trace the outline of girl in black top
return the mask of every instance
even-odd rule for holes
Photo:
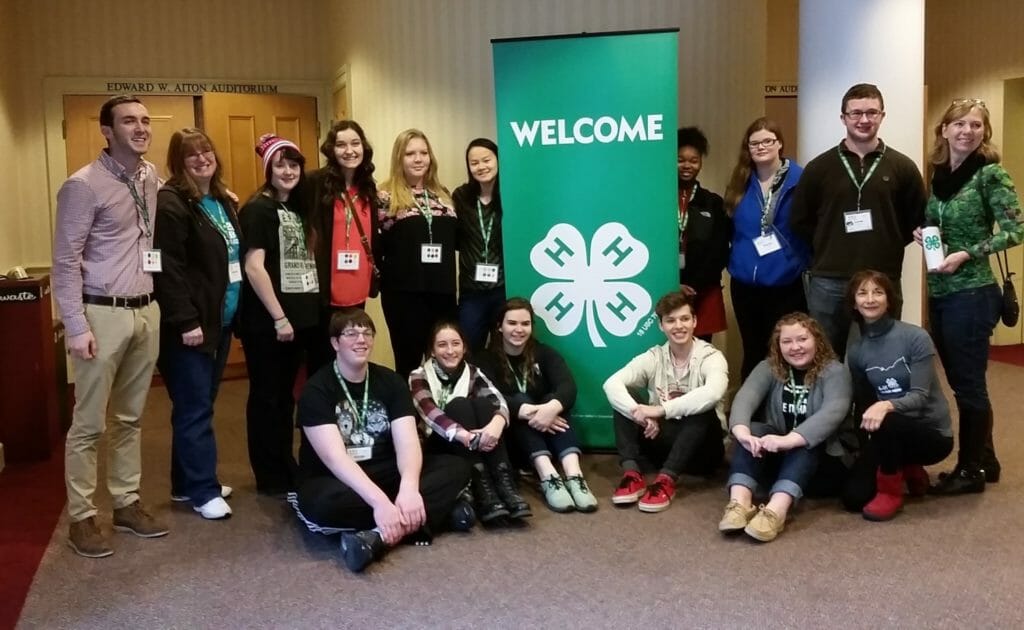
[[[459,276],[459,322],[473,351],[483,351],[489,333],[505,300],[501,202],[498,181],[498,150],[494,142],[485,138],[477,138],[470,142],[466,151],[468,182],[455,190],[453,199],[458,220]]]
[[[519,450],[530,458],[541,480],[541,489],[550,508],[558,512],[580,511],[591,512],[597,509],[597,502],[583,477],[580,461],[580,444],[571,424],[569,413],[576,399],[576,384],[563,358],[552,348],[538,342],[532,335],[533,309],[528,300],[515,297],[508,300],[500,310],[496,334],[492,334],[488,352],[481,356],[478,363],[506,399],[509,409],[512,440]],[[560,461],[566,477],[559,475],[552,458],[554,453]]]
[[[397,372],[405,378],[421,363],[424,348],[428,347],[432,329],[438,321],[455,319],[456,313],[456,281],[455,258],[457,219],[450,195],[438,180],[436,160],[426,136],[420,130],[410,129],[399,134],[393,146],[390,178],[380,186],[378,213],[382,230],[380,254],[382,305],[391,338]]]
[[[259,494],[279,496],[294,488],[296,463],[292,454],[294,405],[293,388],[303,358],[320,353],[322,340],[316,332],[319,319],[319,297],[317,269],[307,242],[310,226],[305,194],[304,157],[293,142],[265,133],[255,150],[263,160],[265,183],[245,205],[240,214],[240,222],[249,247],[245,256],[245,283],[241,334],[250,382],[246,411],[249,458]]]

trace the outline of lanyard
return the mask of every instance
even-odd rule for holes
[[[342,376],[338,367],[337,361],[333,361],[332,364],[336,376],[352,409],[354,417],[353,429],[352,433],[357,433],[361,432],[364,425],[368,407],[369,379],[369,371],[367,371],[364,386],[362,405],[361,409],[357,407],[355,402],[350,393],[345,380]]]
[[[938,214],[940,231],[943,226],[944,210],[947,203],[943,201],[939,201],[938,208]]]
[[[792,368],[789,368],[789,379],[788,383],[793,394],[794,398],[793,414],[795,427],[798,422],[797,418],[799,416],[801,407],[805,404],[809,394],[808,388],[802,385],[798,386],[796,383]]]
[[[773,176],[773,180],[770,182],[767,195],[761,195],[762,204],[761,223],[761,234],[765,236],[768,232],[769,220],[769,215],[773,198],[775,193],[775,179]]]
[[[853,183],[857,190],[857,210],[860,211],[861,207],[861,202],[862,190],[875,171],[878,165],[884,156],[885,150],[885,145],[883,145],[879,156],[873,163],[862,181],[858,182],[848,161],[842,150],[841,145],[836,147],[840,158],[850,179]]]
[[[686,228],[688,224],[688,212],[689,206],[692,202],[700,185],[696,181],[688,199],[686,198],[685,194],[680,194],[680,210],[677,217],[678,226],[679,226],[680,235],[681,239],[685,233]]]
[[[350,233],[351,225],[355,215],[355,211],[351,197],[346,192],[341,195],[345,209],[346,217],[345,242],[345,248],[348,249],[350,240]]]
[[[454,385],[446,386],[442,385],[436,401],[439,408],[443,410],[446,406],[448,401],[449,401],[454,390]]]
[[[216,229],[221,235],[229,246],[233,245],[237,243],[237,237],[225,210],[219,201],[214,199],[217,208],[220,212],[216,213],[203,206],[204,212]]]
[[[525,394],[527,390],[528,378],[524,368],[523,372],[523,378],[520,379],[519,375],[506,355],[506,361],[516,383],[519,392]]]
[[[492,212],[485,229],[481,203],[479,197],[476,204],[479,222],[484,245],[483,252],[483,262],[487,264],[489,257],[489,244],[492,232],[494,217]]]
[[[133,179],[125,175],[121,179],[127,186],[139,214],[142,218],[145,228],[145,235],[148,239],[152,237],[152,232],[150,219],[147,202],[145,200],[145,182],[143,182],[143,194],[141,197],[135,187]]]
[[[414,202],[427,224],[429,243],[433,244],[432,229],[432,224],[433,214],[430,208],[429,197],[426,187],[423,190],[423,195],[424,205],[421,206],[413,194]]]

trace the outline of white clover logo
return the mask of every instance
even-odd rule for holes
[[[630,335],[651,310],[651,298],[647,291],[636,283],[623,281],[640,274],[648,265],[649,255],[647,247],[630,234],[626,226],[620,223],[607,223],[596,230],[591,241],[589,257],[585,239],[573,225],[562,223],[552,226],[546,236],[531,249],[530,262],[539,274],[552,280],[540,286],[531,296],[531,304],[551,332],[558,336],[567,336],[577,329],[585,312],[589,337],[594,347],[607,347],[597,324],[597,320],[605,330],[618,337]]]

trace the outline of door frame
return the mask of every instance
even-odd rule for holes
[[[235,86],[276,86],[276,93],[309,96],[317,98],[317,121],[330,121],[330,103],[333,81],[300,81],[268,78],[260,79],[216,79],[193,77],[184,78],[146,77],[43,77],[44,128],[47,166],[48,198],[50,208],[50,229],[53,234],[56,208],[56,193],[67,178],[66,153],[63,129],[64,112],[63,99],[65,95],[115,94],[120,92],[110,90],[108,84],[117,83],[151,84],[152,89],[134,92],[144,103],[146,94],[161,95],[202,96],[205,91],[191,89],[197,84]],[[162,83],[172,89],[162,90],[158,88]],[[180,84],[183,88],[180,92],[173,89]]]

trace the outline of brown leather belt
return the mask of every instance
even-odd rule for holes
[[[108,306],[118,308],[137,309],[148,305],[155,300],[153,293],[134,296],[105,296],[91,295],[87,294],[83,295],[83,302],[89,304]]]

